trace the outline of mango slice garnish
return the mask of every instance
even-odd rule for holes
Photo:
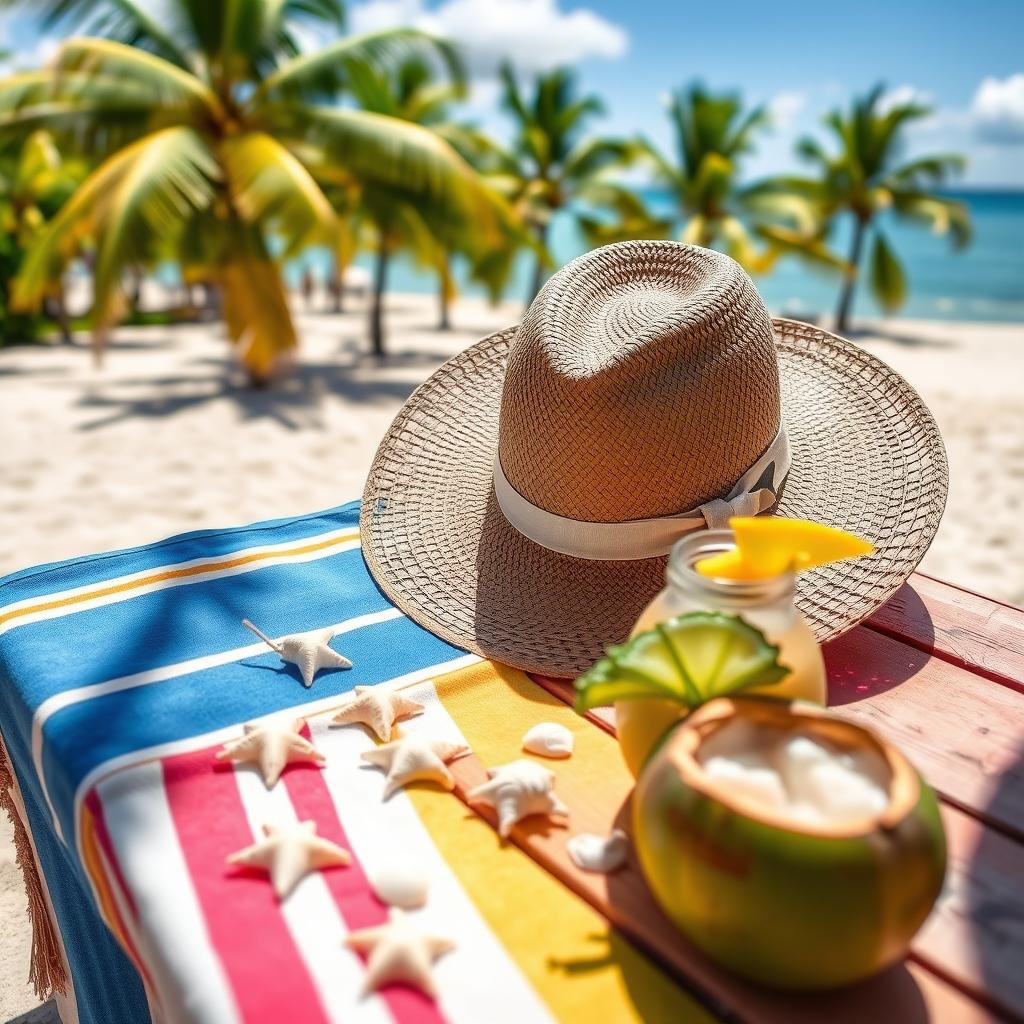
[[[800,572],[828,563],[872,553],[875,549],[869,542],[851,533],[812,521],[777,517],[735,517],[729,520],[736,539],[736,548],[699,560],[694,567],[701,575],[723,579],[748,580],[768,578],[787,571]]]

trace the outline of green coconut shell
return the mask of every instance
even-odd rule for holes
[[[945,838],[935,794],[908,765],[914,791],[898,819],[853,835],[823,835],[750,816],[686,779],[679,769],[679,742],[685,729],[698,728],[709,711],[726,702],[743,712],[743,706],[770,703],[748,698],[714,703],[680,725],[654,755],[641,776],[633,801],[634,835],[641,866],[656,899],[680,930],[715,961],[748,978],[777,987],[808,990],[833,988],[860,980],[902,958],[941,891],[946,859]],[[803,707],[791,713],[820,720],[823,713]],[[847,722],[840,727],[870,734]]]

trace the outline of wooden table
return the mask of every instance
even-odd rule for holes
[[[868,982],[833,995],[793,997],[748,985],[716,968],[682,939],[650,904],[650,896],[637,884],[622,892],[605,878],[572,886],[642,947],[663,963],[721,1019],[781,1022],[870,1022],[874,1024],[959,1021],[1024,1020],[1024,611],[917,573],[892,600],[865,623],[825,647],[830,705],[842,716],[876,730],[900,746],[940,794],[949,851],[949,865],[943,895],[914,942],[909,959]],[[571,684],[535,676],[545,689],[571,702]],[[614,713],[605,710],[591,716],[601,727],[614,731]],[[545,865],[570,881],[555,861]],[[529,851],[542,860],[543,850]]]

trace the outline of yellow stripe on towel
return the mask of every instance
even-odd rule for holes
[[[411,786],[407,791],[434,842],[488,924],[553,1013],[560,1021],[712,1021],[712,1017],[688,994],[612,928],[606,919],[518,847],[501,843],[489,824],[449,794]],[[575,753],[571,761],[545,762],[561,776],[572,762],[576,782],[596,787],[611,810],[622,804],[632,785],[613,739],[573,712],[520,673],[485,662],[436,678],[435,686],[442,703],[479,758],[489,767],[522,757],[521,738],[528,728],[540,721],[560,721],[575,733]]]
[[[163,568],[124,580],[98,584],[63,596],[51,596],[4,611],[0,611],[0,626],[19,618],[123,594],[157,584],[201,576],[215,576],[219,573],[245,565],[251,565],[277,558],[309,554],[337,546],[359,537],[358,527],[339,535],[302,545],[287,544],[234,556],[227,556],[220,560],[204,560],[199,564]]]

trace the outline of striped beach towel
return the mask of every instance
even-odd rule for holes
[[[323,513],[232,530],[191,534],[146,547],[26,570],[0,581],[0,722],[72,982],[61,1009],[67,1018],[106,1024],[152,1020],[212,1022],[488,1022],[694,1020],[704,1016],[690,997],[575,893],[563,844],[573,831],[611,831],[631,788],[612,740],[521,673],[472,657],[424,631],[389,604],[365,569],[358,538],[357,503]],[[380,866],[410,858],[425,866],[432,880],[428,904],[414,915],[421,928],[454,940],[457,948],[435,964],[436,1002],[401,984],[363,995],[364,959],[344,946],[347,933],[386,921],[387,910],[372,894],[367,875]],[[457,792],[412,785],[384,802],[382,774],[359,759],[375,742],[361,727],[331,728],[329,714],[355,685],[398,684],[427,708],[401,730],[465,743],[473,754],[453,763]],[[508,844],[465,801],[465,791],[485,777],[485,768],[520,758],[523,732],[539,721],[561,721],[576,734],[576,753],[556,765],[558,793],[571,810],[568,830],[535,819]],[[312,873],[280,904],[265,878],[227,868],[225,856],[252,843],[265,822],[316,821],[320,834],[351,851],[352,866]],[[214,753],[248,721],[291,709],[307,717],[307,732],[327,758],[326,768],[292,765],[271,791],[250,768],[214,763]],[[241,626],[246,616],[274,635],[334,626],[333,647],[352,659],[352,669],[322,672],[307,691],[294,670]]]

